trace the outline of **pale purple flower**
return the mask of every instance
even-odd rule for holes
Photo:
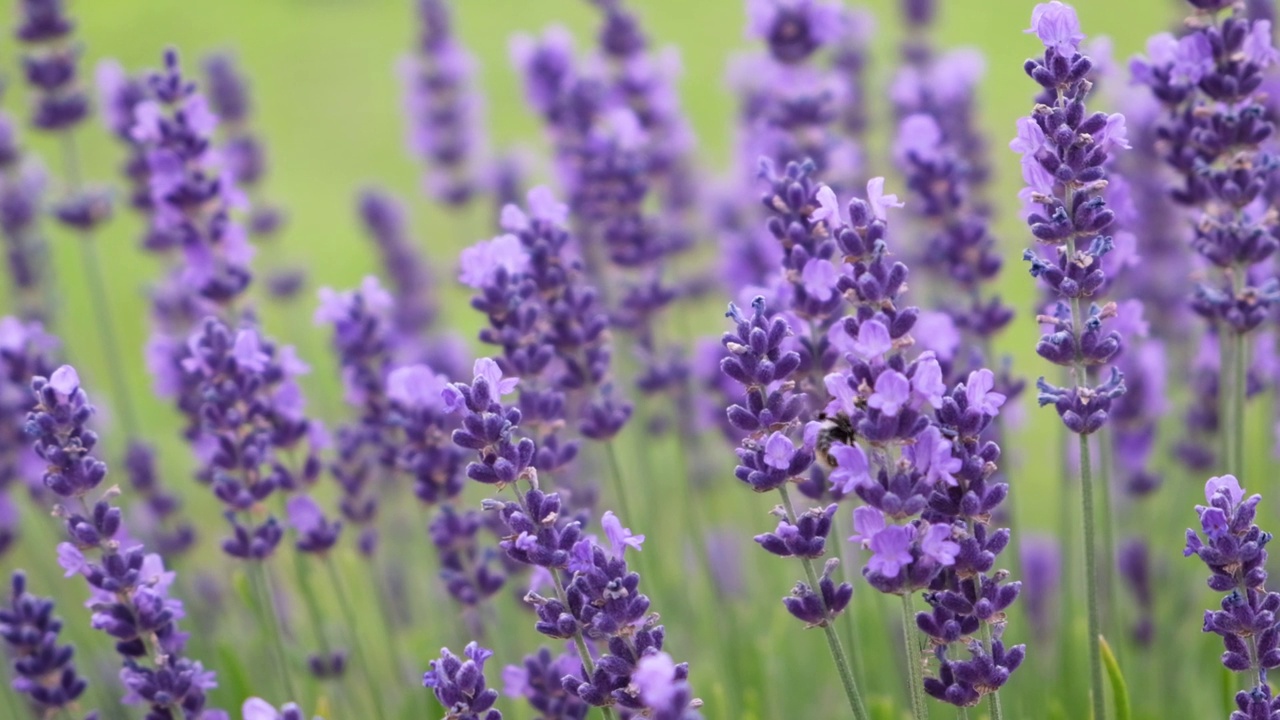
[[[663,708],[669,706],[676,694],[676,665],[670,655],[661,651],[641,656],[631,677],[643,703],[650,708]]]
[[[905,206],[904,202],[899,202],[896,194],[884,194],[885,177],[874,177],[867,182],[867,200],[876,219],[883,221],[887,219],[887,209],[892,208],[901,208]]]
[[[1225,475],[1217,477],[1212,477],[1206,482],[1205,489],[1206,501],[1211,503],[1214,496],[1221,492],[1226,493],[1232,507],[1237,505],[1244,499],[1244,490],[1233,475]]]
[[[257,373],[264,371],[270,360],[270,356],[262,350],[259,335],[255,329],[247,329],[238,331],[232,349],[232,355],[239,367],[246,370]]]
[[[834,414],[838,412],[842,412],[849,416],[855,410],[858,397],[857,393],[850,384],[846,375],[839,373],[832,373],[824,376],[824,384],[832,399],[827,405],[827,414]]]
[[[835,288],[840,276],[835,266],[830,260],[813,258],[806,262],[801,274],[802,283],[807,293],[820,302],[827,302],[835,293]]]
[[[1272,43],[1271,21],[1266,20],[1254,20],[1249,33],[1243,43],[1242,52],[1246,61],[1265,69],[1280,59],[1280,54]]]
[[[955,563],[955,559],[960,550],[959,544],[951,540],[953,533],[951,526],[943,524],[934,524],[926,531],[921,541],[921,551],[923,555],[934,560],[943,566],[950,566]]]
[[[442,392],[449,384],[448,379],[424,364],[417,364],[394,369],[389,373],[386,383],[388,397],[393,401],[413,409],[442,408]]]
[[[775,431],[768,438],[765,444],[764,461],[767,466],[780,470],[785,470],[789,468],[795,453],[795,447],[791,440],[781,432]]]
[[[867,401],[868,406],[880,410],[885,416],[895,417],[909,401],[911,392],[909,380],[899,372],[887,370],[880,374],[876,381],[874,391]]]
[[[630,547],[638,552],[642,550],[642,545],[645,539],[643,534],[637,535],[632,533],[630,529],[623,526],[619,518],[611,511],[606,511],[602,517],[601,524],[606,536],[611,544],[614,554],[618,558],[624,557],[626,548]]]
[[[869,546],[873,554],[868,561],[867,568],[887,578],[897,578],[901,568],[912,561],[910,548],[915,536],[915,528],[910,525],[902,526],[892,525],[877,533],[871,538]]]
[[[868,320],[859,326],[857,337],[852,341],[852,348],[857,356],[868,361],[874,361],[892,349],[893,345],[889,332],[884,324],[876,320]]]
[[[925,481],[931,485],[942,482],[953,487],[957,482],[953,474],[961,469],[963,462],[951,455],[952,443],[941,435],[941,431],[935,426],[931,425],[916,437],[915,443],[904,447],[903,454],[924,476]]]
[[[819,206],[810,213],[810,221],[814,223],[825,221],[829,227],[837,225],[841,220],[841,215],[837,197],[834,192],[829,186],[823,185],[817,190],[815,198]]]
[[[528,192],[527,197],[528,206],[533,219],[540,220],[555,226],[565,226],[568,220],[569,210],[567,205],[559,201],[549,187],[540,185],[533,188]]]
[[[918,409],[926,404],[936,409],[942,406],[944,397],[947,393],[947,388],[943,379],[942,368],[932,353],[925,353],[918,358],[915,372],[910,379],[912,395],[911,407]]]
[[[57,550],[57,560],[59,564],[65,571],[64,577],[70,578],[77,574],[81,573],[87,566],[87,561],[83,553],[76,547],[70,543],[66,542],[58,543]]]
[[[869,461],[864,451],[859,446],[834,443],[829,452],[837,466],[832,472],[830,478],[834,487],[844,494],[850,494],[860,485],[871,481]]]
[[[872,540],[877,534],[886,528],[886,521],[882,511],[870,506],[859,506],[853,510],[853,527],[856,533],[848,538],[849,542],[860,544],[864,549],[869,548]]]
[[[1035,120],[1029,117],[1019,117],[1016,123],[1016,137],[1008,143],[1010,149],[1024,156],[1033,156],[1046,145],[1046,136]]]
[[[969,374],[965,387],[965,394],[968,405],[984,414],[993,416],[997,415],[1007,398],[1004,394],[994,391],[995,383],[994,373],[985,367]]]
[[[301,533],[306,534],[321,527],[325,521],[324,513],[318,503],[308,495],[300,494],[290,498],[286,505],[286,514],[290,525]]]
[[[916,113],[906,117],[900,122],[893,149],[894,159],[903,166],[913,155],[922,160],[928,160],[936,154],[942,142],[942,132],[936,120],[930,114]]]
[[[1061,55],[1069,58],[1077,52],[1080,44],[1084,38],[1076,12],[1072,7],[1056,0],[1051,2],[1038,4],[1033,10],[1030,28],[1024,32],[1036,35],[1047,48],[1052,48]]]
[[[501,370],[496,361],[490,358],[477,358],[473,365],[473,376],[484,378],[495,397],[500,398],[513,392],[519,382],[519,378],[504,378]]]
[[[917,346],[925,350],[934,352],[937,357],[943,360],[953,359],[962,339],[959,331],[950,315],[944,312],[932,311],[921,311],[918,316],[912,334]]]
[[[526,531],[522,531],[513,542],[514,548],[527,552],[531,552],[537,549],[538,545],[538,540],[536,536],[531,534]]]
[[[1095,137],[1095,142],[1103,147],[1109,152],[1113,152],[1119,149],[1131,149],[1127,136],[1126,117],[1120,113],[1113,113],[1109,115],[1105,126]]]
[[[508,665],[503,668],[501,676],[503,683],[503,695],[509,697],[524,697],[529,690],[529,675],[527,669],[520,665]]]
[[[504,234],[487,241],[480,242],[462,251],[460,258],[460,268],[459,281],[472,288],[483,288],[491,282],[500,270],[512,275],[524,273],[529,268],[530,258],[519,238],[511,234]]]
[[[49,379],[49,385],[54,391],[59,400],[65,401],[80,388],[80,380],[77,372],[71,365],[62,365],[52,373]]]

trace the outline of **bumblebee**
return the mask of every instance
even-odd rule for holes
[[[835,469],[837,464],[835,458],[831,456],[830,451],[833,445],[838,444],[853,445],[856,435],[850,419],[843,413],[838,413],[831,415],[820,413],[817,420],[821,423],[815,444],[816,455],[819,461],[829,470]]]

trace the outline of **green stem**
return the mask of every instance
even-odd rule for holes
[[[922,673],[920,665],[920,651],[917,643],[913,642],[914,612],[912,605],[912,598],[910,594],[902,594],[901,599],[901,604],[903,631],[903,644],[906,657],[910,698],[914,720],[923,720],[928,717],[928,712],[924,702],[922,686]]]
[[[1219,327],[1218,339],[1219,347],[1219,394],[1218,401],[1219,429],[1219,454],[1218,463],[1224,473],[1231,474],[1234,470],[1232,463],[1232,444],[1231,437],[1234,432],[1232,425],[1234,417],[1232,402],[1234,394],[1234,364],[1232,356],[1233,343],[1228,340],[1229,329],[1224,322]]]
[[[1233,343],[1234,383],[1232,387],[1231,402],[1232,431],[1231,436],[1231,454],[1230,470],[1240,481],[1244,483],[1244,469],[1245,403],[1248,385],[1247,366],[1248,353],[1246,336],[1240,332],[1232,332]]]
[[[114,396],[114,403],[119,412],[121,423],[128,438],[138,437],[137,418],[123,373],[124,361],[115,335],[110,303],[93,233],[86,230],[81,235],[81,254],[90,291],[90,303],[102,345],[107,357],[108,374]],[[73,196],[81,190],[78,156],[73,133],[63,133],[63,157],[66,168],[68,195]]]
[[[1080,435],[1080,462],[1085,563],[1085,585],[1091,689],[1091,701],[1094,720],[1106,720],[1106,715],[1103,682],[1102,662],[1100,652],[1100,623],[1098,601],[1098,577],[1096,557],[1095,525],[1092,469],[1088,435]]]
[[[861,654],[860,645],[857,641],[855,617],[852,611],[842,614],[840,621],[844,632],[844,640],[848,643],[851,669],[855,677],[858,679],[860,671],[865,672],[865,667]],[[847,537],[841,529],[839,521],[839,512],[832,520],[832,526],[831,535],[836,539],[837,556],[841,563],[841,567],[848,568],[855,566],[847,561]]]
[[[378,718],[386,717],[382,704],[382,692],[379,684],[375,682],[371,668],[363,651],[363,645],[357,623],[357,616],[352,607],[343,588],[342,580],[331,557],[326,555],[323,560],[340,606],[344,621],[350,633],[352,648],[356,662],[359,666],[367,689],[373,698]]]
[[[252,561],[251,576],[260,609],[261,618],[267,632],[276,657],[285,690],[292,701],[298,697],[293,684],[276,609],[266,572],[265,561]]]
[[[627,498],[625,483],[615,447],[615,441],[611,439],[605,443],[606,453],[610,467],[615,490],[619,504],[619,508],[628,522],[636,522],[635,517],[631,514]]]
[[[829,648],[838,671],[849,706],[856,720],[869,720],[868,715],[859,692],[847,657],[832,623],[832,619],[828,617],[822,626]],[[801,559],[811,591],[821,595],[818,575],[811,559],[806,557]],[[785,483],[778,489],[790,522],[794,524],[797,518]],[[827,608],[828,616],[831,611]]]
[[[987,696],[988,704],[991,715],[991,720],[1003,720],[1003,716],[1002,709],[999,697],[999,690],[991,691]],[[982,622],[982,633],[984,642],[986,643],[988,652],[992,652],[993,648],[993,636],[991,625],[986,622]]]
[[[1118,627],[1119,611],[1117,580],[1115,566],[1116,560],[1113,503],[1114,495],[1112,488],[1113,454],[1112,437],[1106,434],[1098,434],[1099,464],[1099,520],[1102,526],[1103,554],[1100,570],[1106,604],[1101,613],[1106,625],[1113,628]]]

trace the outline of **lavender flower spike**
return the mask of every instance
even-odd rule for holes
[[[8,647],[14,676],[12,687],[24,695],[35,713],[40,716],[56,714],[74,703],[85,691],[88,683],[77,673],[73,658],[73,646],[56,644],[63,623],[53,615],[54,601],[29,594],[26,588],[26,577],[21,571],[13,573],[10,605],[0,608],[0,638]]]
[[[502,713],[492,708],[498,697],[498,691],[487,686],[483,672],[484,664],[492,655],[491,651],[471,641],[464,650],[465,660],[455,655],[446,648],[441,649],[441,658],[430,662],[431,669],[423,675],[423,685],[431,689],[451,720],[501,720]]]
[[[1079,50],[1083,35],[1074,8],[1056,0],[1034,7],[1030,30],[1044,45],[1043,56],[1025,61],[1024,70],[1043,89],[1042,102],[1017,123],[1017,137],[1009,146],[1020,154],[1025,188],[1019,195],[1029,206],[1026,220],[1035,239],[1053,249],[1047,260],[1028,249],[1024,254],[1033,274],[1059,298],[1052,314],[1037,319],[1049,328],[1035,348],[1040,357],[1071,370],[1071,386],[1057,387],[1039,379],[1039,404],[1054,406],[1067,430],[1079,436],[1085,555],[1087,617],[1093,717],[1105,718],[1102,666],[1099,645],[1098,574],[1094,521],[1094,492],[1088,435],[1098,432],[1107,421],[1111,401],[1125,392],[1122,373],[1110,362],[1120,351],[1123,339],[1106,325],[1117,315],[1115,303],[1083,305],[1107,284],[1102,259],[1113,247],[1113,240],[1106,232],[1116,219],[1104,196],[1108,158],[1114,151],[1128,147],[1123,115],[1087,111],[1085,102],[1093,86],[1088,76],[1094,62]],[[1091,386],[1091,371],[1104,381]]]
[[[1254,523],[1261,495],[1247,496],[1233,475],[1209,478],[1205,486],[1207,506],[1196,505],[1202,531],[1187,529],[1184,555],[1198,557],[1210,569],[1209,588],[1224,594],[1220,611],[1205,611],[1203,631],[1221,635],[1225,648],[1221,660],[1225,667],[1237,673],[1249,673],[1252,689],[1236,696],[1242,711],[1247,712],[1246,706],[1259,702],[1258,695],[1271,696],[1266,672],[1280,666],[1280,633],[1276,619],[1280,606],[1280,593],[1266,591],[1266,547],[1272,536]]]

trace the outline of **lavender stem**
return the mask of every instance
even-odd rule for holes
[[[828,617],[822,626],[851,710],[856,720],[869,720],[850,667],[848,659],[833,625],[832,618]],[[805,571],[807,579],[814,592],[819,592],[819,579],[811,559],[802,556],[800,559]],[[798,521],[787,487],[784,483],[778,489],[790,523],[794,524]]]
[[[1248,355],[1248,340],[1243,332],[1233,332],[1233,351],[1234,379],[1231,389],[1232,393],[1230,397],[1232,423],[1233,427],[1230,437],[1231,449],[1230,472],[1238,478],[1244,478],[1244,469],[1245,402],[1248,389],[1247,361]],[[1233,280],[1233,284],[1241,286],[1234,289],[1238,295],[1242,289],[1242,280]],[[1234,276],[1243,277],[1244,273],[1243,269]]]
[[[1112,439],[1109,435],[1098,434],[1099,448],[1099,520],[1102,525],[1103,546],[1102,583],[1104,587],[1106,604],[1101,614],[1105,619],[1105,623],[1108,627],[1115,628],[1119,620],[1118,584],[1116,576],[1116,556],[1114,534],[1114,516],[1112,511],[1113,497],[1111,477],[1113,468],[1113,454]]]
[[[81,254],[90,291],[90,300],[101,342],[107,354],[107,364],[115,402],[127,437],[134,438],[138,436],[139,427],[133,405],[123,373],[123,359],[115,334],[111,309],[93,232],[85,229],[81,234]],[[63,136],[62,148],[69,192],[72,196],[80,191],[81,185],[77,150],[72,132],[65,132]]]
[[[609,464],[619,505],[624,517],[635,517],[630,510],[625,489],[625,483],[617,456],[615,441],[612,439],[604,443]]]
[[[586,677],[594,676],[595,667],[590,655],[589,649],[586,644],[583,634],[580,629],[573,634],[574,642],[580,657]],[[567,603],[567,595],[563,582],[558,573],[553,570],[551,574],[554,579],[558,600],[563,603]],[[606,720],[615,720],[615,716],[610,706],[601,706],[600,709]]]
[[[345,624],[350,632],[351,642],[356,664],[360,666],[362,675],[370,693],[373,697],[376,713],[379,718],[386,717],[377,683],[375,683],[371,668],[363,651],[363,644],[357,623],[357,617],[353,610],[341,583],[341,579],[332,560],[329,556],[325,556],[324,562],[338,600]],[[388,635],[388,643],[394,635]]]
[[[920,666],[920,652],[917,644],[912,641],[912,628],[914,624],[914,610],[912,606],[912,598],[910,593],[905,593],[900,596],[901,600],[903,631],[903,644],[905,653],[913,720],[923,720],[929,716],[922,694],[922,674]]]
[[[1224,473],[1234,474],[1231,437],[1233,432],[1232,424],[1234,420],[1232,401],[1234,394],[1234,365],[1232,354],[1234,347],[1233,343],[1229,342],[1226,335],[1230,330],[1225,323],[1219,326],[1218,340],[1219,348],[1218,430],[1219,450],[1220,456],[1218,461]]]
[[[265,560],[251,563],[250,574],[262,622],[266,627],[278,664],[288,698],[298,697],[294,687],[289,669],[281,630],[272,593],[266,574]]]

